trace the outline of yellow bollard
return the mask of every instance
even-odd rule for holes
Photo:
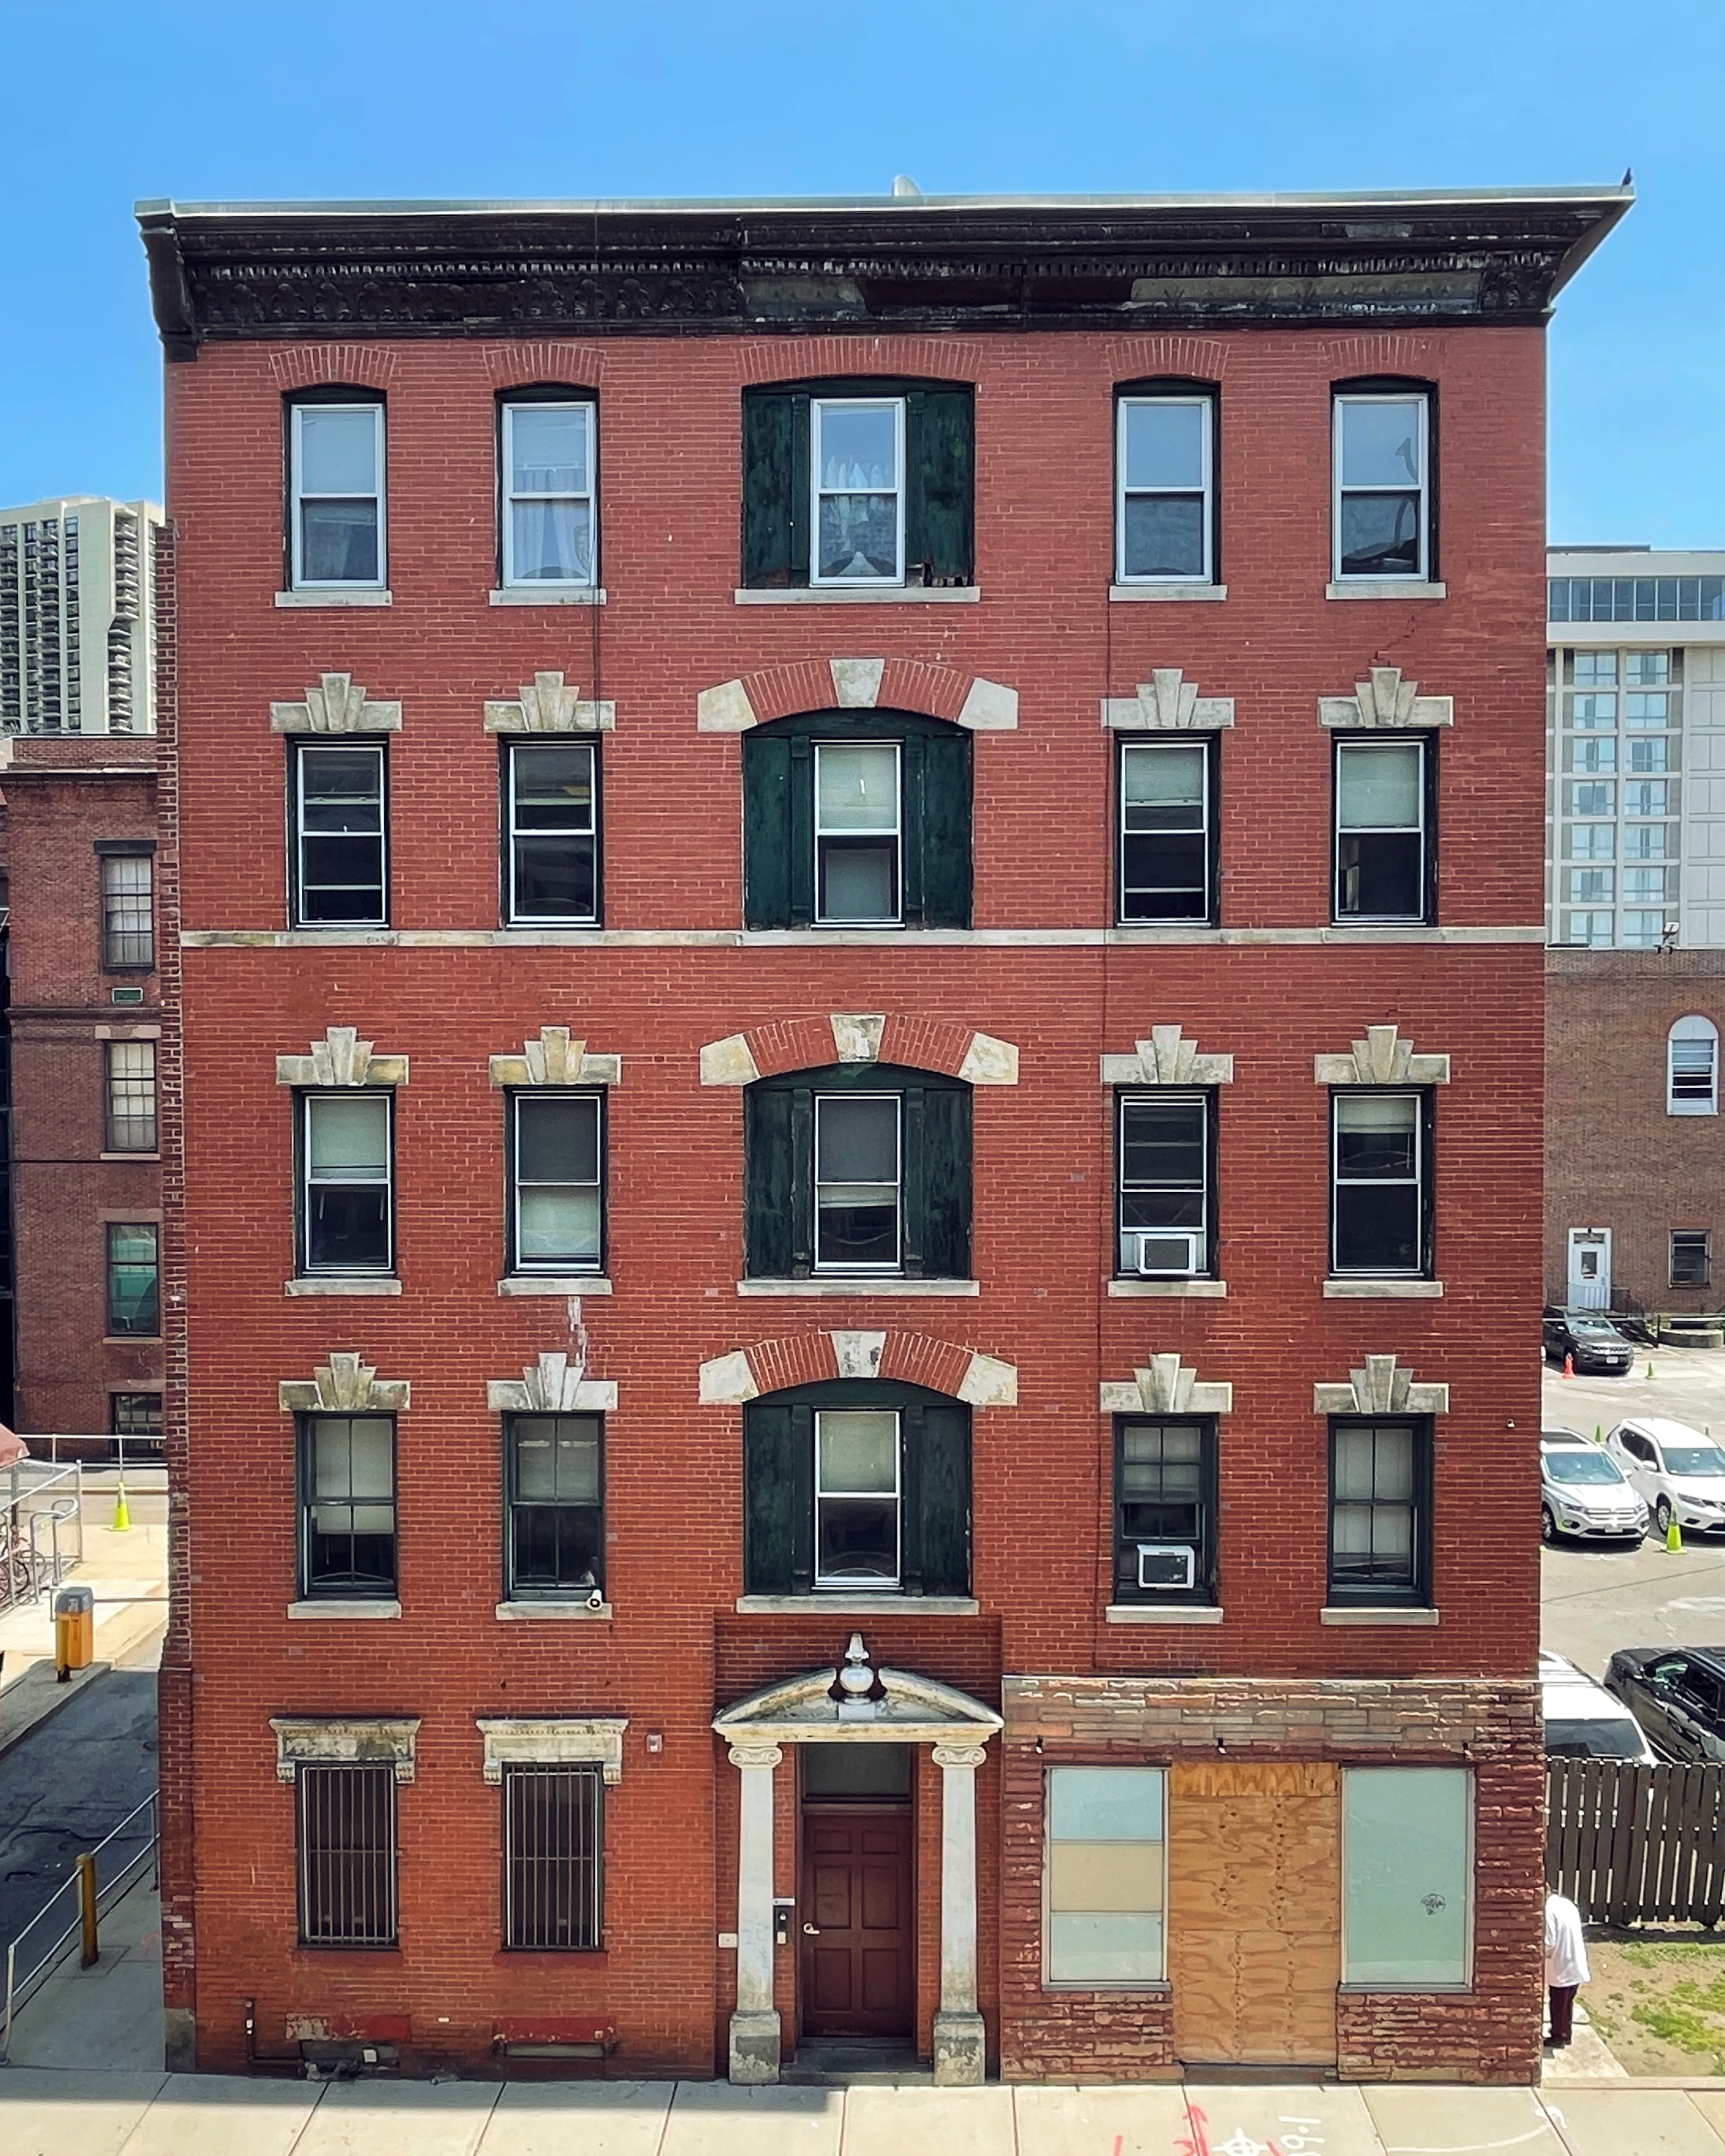
[[[1655,1375],[1654,1367],[1651,1362],[1647,1364],[1646,1377],[1647,1381],[1653,1381]]]
[[[1667,1526],[1665,1548],[1668,1553],[1681,1553],[1682,1548],[1681,1531],[1677,1516],[1673,1512]]]
[[[116,1498],[113,1523],[114,1532],[128,1532],[131,1527],[129,1507],[123,1481],[116,1486]]]

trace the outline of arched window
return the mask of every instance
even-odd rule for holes
[[[1710,1019],[1691,1014],[1679,1019],[1670,1029],[1667,1045],[1667,1113],[1673,1115],[1716,1115],[1718,1111],[1718,1029]]]

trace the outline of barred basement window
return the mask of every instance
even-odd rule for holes
[[[1670,1235],[1669,1284],[1674,1287],[1705,1287],[1711,1284],[1710,1230],[1688,1231],[1673,1230]]]
[[[594,1765],[569,1768],[507,1767],[503,1776],[505,1825],[505,1947],[511,1949],[593,1951],[602,1944],[603,1789],[601,1769]]]
[[[147,855],[105,856],[101,862],[101,891],[103,913],[103,966],[110,970],[153,968],[152,860]]]
[[[147,1041],[110,1041],[106,1044],[106,1150],[111,1152],[153,1153],[157,1148],[157,1130],[155,1043]]]
[[[300,1937],[303,1944],[348,1947],[389,1947],[397,1944],[397,1795],[394,1768],[388,1765],[300,1765],[297,1773]]]

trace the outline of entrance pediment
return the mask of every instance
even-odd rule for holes
[[[854,1634],[844,1662],[776,1684],[740,1701],[714,1718],[712,1727],[734,1746],[768,1746],[783,1743],[857,1741],[978,1745],[1002,1727],[1001,1715],[959,1690],[916,1673],[871,1666],[860,1634]]]

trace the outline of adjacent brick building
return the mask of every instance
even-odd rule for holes
[[[1626,206],[1609,190],[1446,198],[141,211],[165,349],[177,614],[167,624],[162,898],[179,932],[163,1044],[175,1604],[162,1678],[165,1949],[172,2055],[213,2067],[369,2043],[389,2060],[768,2079],[811,2041],[913,2046],[941,2077],[1158,2077],[1220,2061],[1517,2081],[1538,2068],[1542,1849],[1534,1498],[1476,1493],[1539,1405],[1524,1342],[1538,1287],[1542,903],[1530,764],[1540,731],[1543,326],[1552,295]]]

